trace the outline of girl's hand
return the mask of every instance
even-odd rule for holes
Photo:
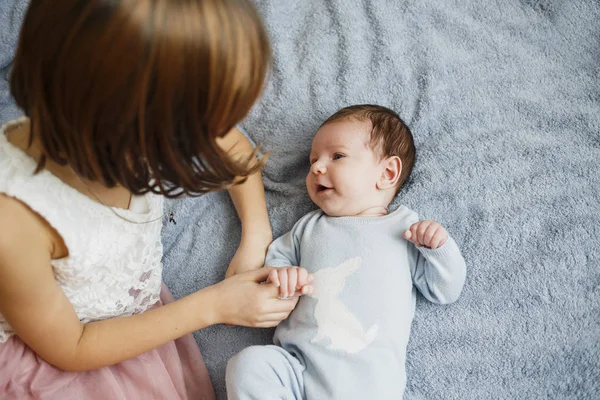
[[[258,269],[264,266],[267,248],[270,243],[270,240],[262,240],[242,239],[241,243],[232,259],[226,272],[225,278],[227,278],[245,272]]]
[[[419,247],[423,246],[431,249],[435,249],[440,247],[447,241],[448,235],[446,230],[437,222],[429,220],[423,220],[425,221],[420,221],[412,225],[408,230],[404,232],[404,237]]]
[[[278,299],[279,289],[273,285],[262,284],[267,278],[270,270],[264,267],[259,269],[241,273],[226,279],[208,289],[212,291],[216,296],[214,301],[216,314],[214,323],[264,328],[277,326],[280,322],[288,317],[298,302],[298,297],[285,301]]]
[[[279,297],[286,300],[296,295],[301,295],[310,294],[314,291],[310,284],[313,280],[314,276],[308,273],[306,269],[293,266],[288,267],[272,268],[268,276],[268,282],[273,284],[277,287],[279,287]]]

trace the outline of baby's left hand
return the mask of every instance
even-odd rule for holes
[[[435,249],[442,246],[447,241],[448,235],[446,230],[437,222],[429,220],[423,220],[425,221],[420,221],[412,225],[409,229],[404,232],[404,237],[419,247],[423,246],[431,249]]]

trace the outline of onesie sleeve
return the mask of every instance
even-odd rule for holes
[[[265,262],[265,266],[274,267],[300,266],[300,251],[301,239],[305,229],[314,212],[306,215],[297,222],[290,231],[278,238],[269,246]]]
[[[436,249],[430,249],[423,247],[418,247],[408,241],[408,253],[413,283],[423,295],[426,298],[432,302],[442,304],[448,304],[457,300],[462,290],[465,281],[466,273],[466,264],[455,241],[449,236],[445,244]]]

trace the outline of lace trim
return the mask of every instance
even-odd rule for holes
[[[3,126],[0,130],[0,192],[19,199],[44,218],[62,237],[69,251],[68,257],[51,262],[55,278],[72,304],[81,321],[86,322],[136,314],[145,311],[159,300],[162,275],[162,246],[160,238],[161,220],[146,224],[133,224],[114,215],[112,211],[69,186],[46,170],[32,176],[36,164],[34,160],[8,142],[4,133],[6,128],[25,121],[21,119]],[[161,196],[147,193],[148,213],[138,213],[128,210],[118,209],[118,213],[129,219],[141,221],[158,218],[162,215],[163,201]],[[0,313],[0,342],[4,342],[14,333]]]

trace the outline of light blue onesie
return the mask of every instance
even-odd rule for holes
[[[420,248],[403,238],[403,233],[418,220],[418,214],[403,206],[382,217],[329,217],[321,211],[311,212],[300,219],[290,232],[279,238],[270,246],[266,261],[267,266],[301,266],[314,274],[313,295],[302,296],[291,316],[279,325],[274,336],[275,346],[254,346],[247,348],[230,360],[227,370],[227,387],[229,399],[283,400],[294,399],[323,400],[398,400],[402,398],[406,382],[405,366],[406,350],[415,307],[416,288],[430,301],[442,304],[451,303],[457,299],[463,287],[466,271],[465,262],[454,240],[450,236],[443,246],[435,250]]]

